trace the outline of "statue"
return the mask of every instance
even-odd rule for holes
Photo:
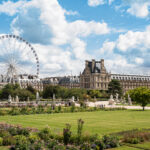
[[[16,99],[14,100],[18,103],[19,102],[19,98],[16,94]]]
[[[37,92],[36,95],[36,101],[39,101],[40,100],[39,96],[39,92]]]
[[[113,95],[111,93],[109,101],[109,105],[113,105],[115,102],[113,98]]]
[[[118,101],[119,94],[117,92],[116,95],[115,101],[118,102],[119,100]]]
[[[53,100],[57,99],[56,98],[54,93],[53,96]]]
[[[130,95],[128,93],[128,104],[131,105],[132,105],[132,103]]]
[[[8,97],[8,102],[11,103],[12,102],[12,98],[10,94]]]
[[[28,96],[27,98],[27,102],[30,102],[30,98]]]
[[[73,95],[71,101],[74,102],[75,101],[75,97]]]

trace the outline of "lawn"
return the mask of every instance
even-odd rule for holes
[[[137,128],[149,128],[150,126],[150,111],[143,111],[127,110],[123,110],[121,111],[101,111],[89,112],[69,113],[49,114],[29,115],[8,116],[0,116],[0,122],[3,122],[11,124],[19,124],[25,127],[34,127],[40,129],[41,129],[47,126],[47,125],[51,127],[55,132],[62,132],[62,130],[66,123],[70,123],[72,127],[73,128],[71,128],[73,132],[76,132],[77,122],[77,120],[81,118],[85,122],[84,125],[84,132],[92,134],[97,134],[101,135],[116,132],[134,129]]]

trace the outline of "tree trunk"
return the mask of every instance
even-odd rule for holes
[[[143,106],[143,112],[145,110],[145,106]]]

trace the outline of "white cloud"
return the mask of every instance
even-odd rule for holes
[[[109,28],[105,22],[101,22],[78,20],[71,22],[67,22],[65,15],[76,15],[78,12],[67,11],[61,7],[57,0],[32,0],[30,1],[26,1],[10,2],[13,11],[11,13],[8,11],[3,11],[3,13],[8,13],[12,15],[16,14],[16,18],[13,21],[11,25],[12,32],[23,37],[31,42],[37,51],[40,60],[41,68],[41,73],[47,75],[59,75],[63,74],[63,75],[71,73],[71,70],[74,74],[78,74],[83,68],[85,59],[91,59],[91,56],[87,53],[86,48],[87,44],[81,37],[86,37],[92,34],[99,35],[106,34],[110,32]],[[6,6],[5,7],[6,10],[9,10],[9,3],[4,2],[0,7]],[[24,5],[19,4],[22,2]]]
[[[138,64],[143,64],[144,60],[141,58],[137,57],[136,59],[135,57],[135,62]]]
[[[88,0],[88,5],[94,7],[96,6],[105,4],[105,0]]]
[[[0,6],[0,13],[5,13],[11,16],[12,16],[18,12],[19,12],[22,7],[26,2],[25,0],[21,0],[16,3],[11,1],[3,2]]]
[[[141,32],[137,31],[139,32],[128,31],[127,33],[123,34],[120,35],[117,41],[117,48],[122,51],[126,51],[132,49],[146,50],[146,49],[150,48],[150,26],[148,26],[145,31]]]
[[[109,5],[110,5],[116,0],[110,0],[108,1]]]
[[[100,48],[100,54],[104,54],[111,55],[112,54],[115,47],[115,42],[113,42],[105,41],[103,44],[102,48]]]
[[[150,1],[148,2],[139,2],[133,1],[135,2],[131,3],[131,5],[129,9],[127,9],[127,12],[131,14],[132,15],[136,16],[137,17],[144,18],[148,16],[149,14]]]

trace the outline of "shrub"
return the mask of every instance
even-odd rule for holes
[[[3,137],[1,138],[8,136],[10,136],[10,133],[9,132],[4,130],[0,130],[0,137]]]
[[[52,108],[50,107],[47,108],[47,113],[50,113],[48,114],[52,113]]]
[[[62,108],[60,104],[58,107],[58,112],[61,112]]]
[[[79,144],[81,139],[83,127],[84,121],[81,119],[79,119],[78,122],[77,132],[77,136],[78,144]]]
[[[0,146],[4,145],[3,144],[3,138],[0,137]]]
[[[29,109],[28,107],[23,107],[22,109],[21,107],[20,113],[23,114],[30,114]]]
[[[43,141],[36,141],[36,142],[30,145],[30,150],[45,150],[44,143]]]
[[[91,150],[91,145],[88,143],[83,143],[82,145],[81,143],[80,149],[83,150]]]
[[[0,109],[0,116],[3,116],[8,114],[9,113],[5,110]]]
[[[54,139],[49,139],[47,142],[47,146],[49,149],[53,149],[55,145],[58,145],[58,142]]]
[[[96,140],[95,143],[97,149],[99,150],[103,150],[107,147],[106,146],[104,142],[100,140]]]
[[[3,145],[5,146],[14,145],[16,142],[15,138],[12,136],[7,136],[3,137]]]
[[[70,111],[73,112],[75,111],[75,103],[72,102],[71,105]]]
[[[59,145],[55,145],[53,149],[56,150],[66,150],[65,146],[61,144],[57,144]]]
[[[9,114],[14,115],[19,115],[20,113],[20,112],[19,108],[15,107],[14,107],[10,110]]]
[[[39,136],[42,140],[47,141],[48,141],[51,136],[51,132],[49,127],[47,127],[45,128],[38,133]]]
[[[142,142],[149,141],[150,139],[150,132],[136,130],[132,130],[132,131],[125,133],[123,138],[123,142],[128,143],[136,144]]]
[[[66,128],[63,129],[63,141],[66,146],[68,143],[69,143],[71,135],[71,130],[70,132],[71,125],[70,124],[66,124]]]
[[[23,150],[29,150],[30,144],[26,137],[22,135],[18,135],[14,138],[16,138],[16,142],[15,149],[18,150],[16,149]]]
[[[106,146],[106,148],[114,148],[119,146],[119,138],[115,136],[110,136],[107,135],[103,136],[102,140]]]
[[[31,144],[36,142],[40,140],[40,139],[37,135],[33,134],[31,134],[28,139],[29,139],[29,140]]]

